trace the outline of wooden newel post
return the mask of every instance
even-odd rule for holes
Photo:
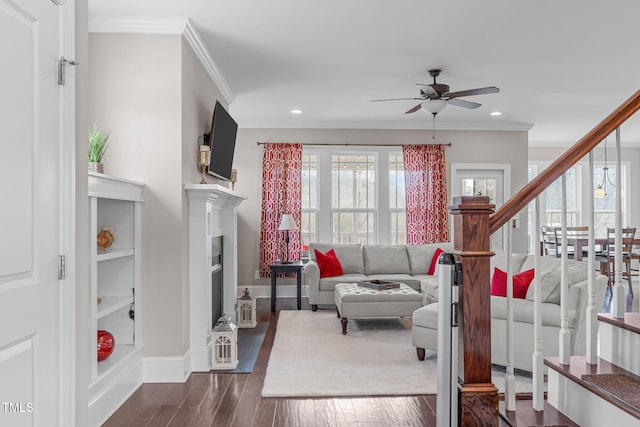
[[[459,318],[458,360],[459,416],[460,426],[499,426],[498,401],[498,390],[492,382],[491,373],[491,322],[490,299],[490,257],[494,255],[490,248],[490,216],[494,211],[495,205],[489,204],[489,198],[485,196],[477,197],[455,197],[451,209],[454,227],[454,255],[457,261],[462,262],[462,284],[459,290],[460,313]]]

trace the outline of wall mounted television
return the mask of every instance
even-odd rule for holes
[[[226,181],[230,181],[234,154],[237,131],[237,124],[222,105],[216,100],[212,121],[212,124],[208,139],[211,150],[210,162],[207,173]]]

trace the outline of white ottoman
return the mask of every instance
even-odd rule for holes
[[[416,348],[418,360],[424,360],[425,356],[425,348],[433,351],[437,351],[438,331],[438,302],[421,307],[413,313],[412,320],[412,343]]]
[[[411,316],[415,310],[421,307],[423,298],[421,294],[405,284],[400,284],[399,288],[380,291],[359,286],[355,283],[340,283],[335,285],[335,303],[339,318],[342,317],[342,334],[346,334],[348,318],[367,318],[400,317]]]

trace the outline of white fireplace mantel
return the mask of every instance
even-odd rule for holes
[[[212,245],[212,238],[223,236],[223,312],[231,317],[232,321],[237,324],[236,304],[237,300],[237,270],[238,266],[237,247],[237,207],[246,197],[218,184],[185,184],[189,202],[189,239],[190,341],[191,371],[209,371],[211,367],[211,344],[212,314],[211,279],[212,265],[211,261]]]

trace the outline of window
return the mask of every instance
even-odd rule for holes
[[[302,237],[305,244],[312,242],[328,242],[340,244],[404,244],[406,239],[404,176],[403,156],[396,147],[360,147],[356,150],[348,147],[340,147],[339,151],[334,148],[304,148],[302,172],[302,219],[301,223]]]
[[[559,226],[561,225],[562,218],[562,178],[558,178],[545,190],[546,212],[546,216],[543,216],[546,220],[545,224]],[[566,179],[566,202],[567,226],[578,226],[577,205],[578,183],[576,177],[576,167],[572,167],[565,173]]]
[[[580,162],[566,172],[567,184],[567,226],[573,226],[586,225],[588,220],[587,209],[587,197],[593,197],[598,185],[602,183],[603,177],[603,162],[594,162],[593,178],[594,186],[590,190],[586,175],[588,171],[588,166],[586,162]],[[607,182],[607,195],[603,198],[594,198],[594,233],[596,237],[606,237],[606,228],[615,226],[615,191],[616,167],[607,164],[610,181]],[[541,225],[561,226],[561,177],[543,192],[540,198],[541,220]],[[628,224],[629,212],[629,203],[623,190],[622,195],[622,226]],[[545,162],[532,162],[529,166],[529,180],[533,179],[538,170],[542,170],[549,164]],[[629,162],[622,161],[622,189],[626,188],[629,172]],[[534,206],[532,202],[529,206],[529,227],[531,227],[534,213]],[[534,250],[534,242],[530,241],[530,250]]]
[[[389,217],[390,223],[389,227],[390,233],[390,244],[397,245],[406,244],[406,205],[403,154],[393,153],[389,155]]]
[[[375,242],[375,198],[376,194],[375,165],[375,157],[371,155],[332,155],[332,226],[331,241],[340,244],[349,244],[353,243],[370,244]]]
[[[607,236],[607,227],[614,227],[615,223],[616,187],[615,189],[616,177],[616,166],[611,166],[607,165],[608,169],[608,179],[606,183],[606,193],[604,197],[600,198],[594,198],[594,228],[596,236]],[[593,192],[594,194],[599,184],[603,183],[604,174],[602,166],[594,167],[594,174],[593,172],[594,184]],[[624,191],[622,196],[623,212],[624,219]],[[623,228],[628,221],[623,220]],[[622,171],[625,170],[623,165]]]
[[[302,183],[301,190],[301,207],[302,211],[301,220],[301,232],[302,244],[308,245],[308,242],[317,242],[318,206],[318,189],[317,176],[318,172],[317,165],[317,155],[303,153],[302,159],[301,178]]]

